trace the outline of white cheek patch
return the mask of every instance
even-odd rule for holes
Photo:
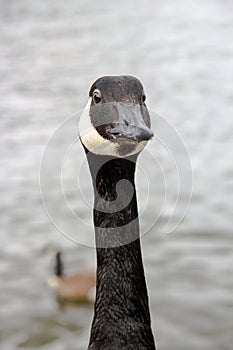
[[[99,134],[92,124],[89,113],[91,104],[91,98],[89,98],[88,102],[80,118],[79,125],[79,135],[82,142],[87,149],[89,151],[95,154],[99,155],[103,155],[119,157],[126,157],[141,152],[147,143],[147,141],[142,141],[144,142],[137,143],[132,147],[132,141],[128,143],[131,147],[127,147],[127,143],[127,140],[125,146],[125,150],[122,139],[119,143],[115,140],[111,141],[104,138]]]
[[[89,114],[91,103],[91,98],[89,98],[88,102],[81,115],[79,123],[79,135],[82,142],[89,151],[91,151],[96,147],[104,143],[105,139],[101,136],[93,126],[91,122]]]

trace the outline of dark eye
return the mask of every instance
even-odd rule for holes
[[[146,99],[146,96],[144,92],[142,92],[142,102],[144,103]]]
[[[95,104],[99,104],[100,103],[102,99],[101,93],[97,88],[95,91],[94,89],[93,96],[93,100]]]

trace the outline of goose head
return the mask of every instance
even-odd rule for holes
[[[124,158],[135,154],[139,154],[143,149],[148,141],[153,137],[153,133],[151,129],[150,117],[145,102],[145,93],[142,84],[137,78],[130,76],[104,76],[95,81],[91,87],[89,94],[88,112],[85,130],[81,132],[81,140],[87,151],[91,152],[98,155],[104,155]]]

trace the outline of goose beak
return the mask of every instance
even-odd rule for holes
[[[135,105],[130,105],[118,103],[116,106],[118,118],[118,122],[116,123],[114,128],[110,129],[109,132],[113,139],[121,140],[138,141],[136,142],[146,141],[150,140],[154,134],[150,128],[146,125],[145,120],[149,120],[149,114],[147,109],[145,106]]]

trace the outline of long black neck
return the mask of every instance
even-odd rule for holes
[[[132,349],[149,350],[155,349],[154,339],[152,334],[147,292],[142,260],[139,236],[139,226],[135,185],[134,180],[136,157],[127,159],[111,158],[95,155],[89,152],[87,156],[92,176],[95,196],[94,209],[94,219],[96,239],[97,263],[97,285],[94,317],[92,325],[89,350],[98,349]]]

